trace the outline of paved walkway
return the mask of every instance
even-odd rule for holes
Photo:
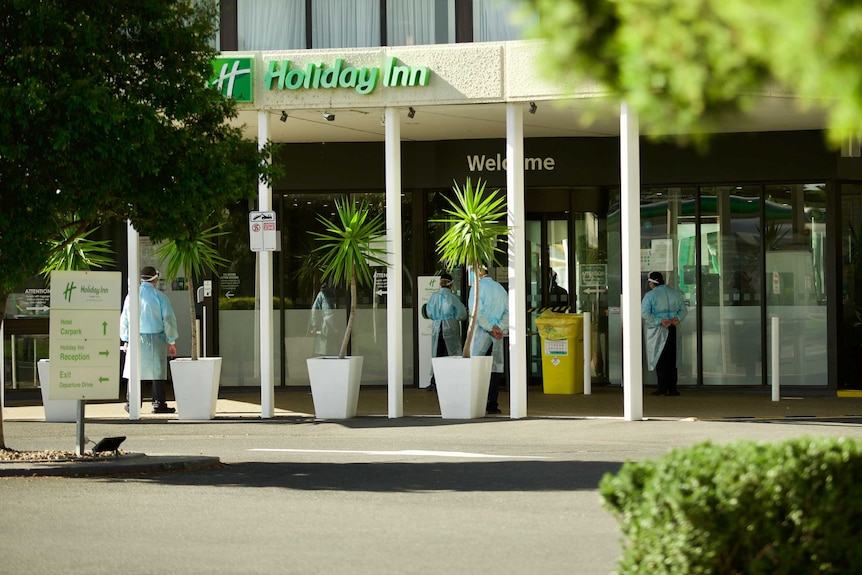
[[[734,393],[688,388],[683,388],[680,397],[654,397],[646,393],[644,397],[644,418],[685,418],[708,419],[797,417],[833,417],[862,416],[862,392],[844,392],[838,397],[802,396],[787,390],[778,402],[772,401],[770,392],[758,393]],[[528,390],[527,417],[623,417],[623,393],[620,387],[595,387],[590,395],[545,395],[539,387]],[[227,388],[221,390],[216,413],[216,419],[260,418],[260,391],[256,388]],[[276,388],[274,396],[275,417],[313,416],[315,411],[309,388]],[[404,392],[404,417],[440,417],[440,410],[435,393],[408,387]],[[362,387],[356,416],[388,416],[388,391],[382,387]],[[6,420],[37,421],[45,418],[41,402],[31,401],[8,404],[4,414]],[[87,403],[86,419],[128,419],[121,402]],[[176,415],[151,414],[149,404],[145,403],[141,410],[142,419],[177,419]],[[503,390],[500,395],[501,417],[508,417],[509,394]]]

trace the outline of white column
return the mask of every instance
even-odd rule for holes
[[[273,294],[272,286],[273,282],[272,257],[272,251],[259,251],[258,255],[260,306],[260,330],[259,334],[260,350],[261,418],[272,418],[274,414],[274,377],[272,304]],[[265,111],[258,111],[258,142],[259,148],[264,147],[269,138],[269,113]],[[272,207],[271,189],[268,184],[259,182],[258,187],[258,211],[270,211]]]
[[[526,330],[526,259],[524,251],[525,208],[523,124],[523,103],[507,103],[507,137],[506,141],[507,181],[507,223],[509,227],[508,242],[509,320],[509,337],[510,417],[514,419],[527,416]]]
[[[402,266],[401,171],[400,124],[399,109],[388,107],[385,111],[385,166],[387,246],[389,267],[387,271],[387,344],[388,418],[399,418],[403,416],[403,311],[402,307],[403,271]]]
[[[639,149],[639,128],[637,115],[623,101],[621,105],[620,122],[621,201],[622,294],[621,301],[623,340],[624,420],[631,421],[643,419],[642,328],[640,309],[640,172]]]
[[[140,420],[141,386],[139,361],[140,355],[140,302],[139,298],[140,286],[139,234],[128,220],[127,225],[127,240],[129,316],[129,342],[126,359],[129,366],[128,395],[129,403],[129,420]]]

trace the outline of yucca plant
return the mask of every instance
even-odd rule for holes
[[[356,313],[357,286],[373,286],[372,266],[389,266],[384,259],[386,252],[374,244],[385,235],[384,221],[380,215],[371,217],[369,201],[364,200],[358,204],[346,198],[335,202],[337,219],[331,220],[319,214],[318,220],[324,227],[324,232],[311,232],[321,244],[313,250],[314,254],[320,256],[319,264],[323,270],[322,275],[323,280],[331,279],[333,285],[342,285],[350,288],[350,307],[348,320],[339,354],[340,360],[345,358],[350,340]]]
[[[182,272],[187,275],[186,287],[188,291],[191,323],[191,360],[199,360],[198,343],[198,337],[195,307],[194,279],[200,277],[207,271],[215,272],[218,267],[227,263],[226,259],[220,256],[214,244],[215,239],[228,233],[220,230],[220,225],[216,225],[201,231],[192,230],[186,237],[170,240],[162,244],[152,253],[165,263],[165,279],[176,279]]]
[[[114,264],[109,240],[95,240],[88,237],[99,228],[86,229],[86,223],[73,216],[58,224],[58,234],[49,240],[49,256],[39,273],[47,279],[51,272],[57,270],[89,270]]]
[[[507,217],[504,207],[505,197],[501,195],[499,189],[485,193],[485,182],[478,178],[474,188],[469,177],[462,189],[456,181],[453,187],[456,199],[446,198],[452,208],[442,210],[450,217],[432,221],[447,224],[447,229],[437,241],[436,250],[443,263],[450,269],[460,265],[473,269],[474,287],[474,297],[471,303],[471,317],[463,351],[463,358],[469,358],[471,346],[478,314],[480,265],[497,261],[497,253],[501,252],[498,243],[500,237],[508,234],[509,227],[499,221]]]

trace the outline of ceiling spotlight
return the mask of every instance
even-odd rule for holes
[[[414,108],[413,107],[409,107],[408,115],[407,113],[408,118],[414,118],[416,112]]]
[[[529,111],[531,114],[535,114],[537,110],[537,106],[535,102],[530,102],[530,107]]]
[[[281,114],[280,121],[282,122],[286,122],[288,118],[288,114],[284,111],[282,111]]]
[[[327,112],[323,112],[322,117],[327,121],[334,121],[335,117],[335,115],[331,113]]]

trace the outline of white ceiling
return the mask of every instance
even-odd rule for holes
[[[401,115],[401,137],[403,141],[430,141],[464,139],[501,139],[506,137],[506,104],[416,106],[414,119],[408,118],[406,108]],[[277,142],[294,143],[339,142],[381,142],[385,140],[382,108],[328,110],[336,116],[332,122],[324,120],[322,109],[288,112],[287,122],[280,122],[281,110],[270,112],[270,139]],[[529,138],[580,137],[615,137],[619,135],[619,105],[599,98],[537,102],[536,114],[529,114],[529,104],[524,104],[524,137]],[[717,133],[740,132],[757,132],[825,129],[827,116],[822,109],[799,110],[798,100],[782,95],[759,97],[752,110],[745,114],[727,118],[713,131]],[[234,123],[243,126],[247,138],[257,140],[258,111],[242,111]],[[642,129],[643,135],[658,135],[662,131]]]

